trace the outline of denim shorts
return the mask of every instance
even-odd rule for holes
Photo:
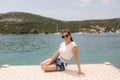
[[[56,64],[57,71],[64,71],[65,70],[65,66],[63,61],[59,58],[59,55],[54,61],[55,66]]]

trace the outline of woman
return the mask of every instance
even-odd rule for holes
[[[68,31],[64,31],[60,34],[62,34],[62,38],[64,39],[64,42],[61,43],[59,48],[56,52],[51,59],[45,60],[45,61],[41,63],[41,68],[45,71],[64,71],[66,69],[68,61],[70,60],[72,56],[73,56],[77,65],[78,69],[78,74],[82,74],[80,66],[80,63],[78,57],[78,48],[75,42],[74,43],[70,32]]]

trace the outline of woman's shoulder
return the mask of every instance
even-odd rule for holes
[[[60,47],[66,44],[65,43],[65,42],[61,42]]]
[[[77,46],[76,42],[73,41],[71,44],[73,45],[71,46]]]

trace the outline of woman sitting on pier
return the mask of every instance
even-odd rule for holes
[[[77,45],[73,40],[70,32],[66,30],[67,31],[64,31],[61,33],[62,35],[63,40],[64,38],[64,42],[61,43],[59,48],[56,52],[52,57],[51,59],[46,60],[41,63],[41,68],[45,71],[64,71],[66,69],[68,62],[71,58],[73,56],[77,65],[78,69],[78,74],[82,74],[80,66],[80,63],[78,57],[78,49]]]

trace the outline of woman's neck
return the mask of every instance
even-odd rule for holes
[[[66,45],[70,44],[72,41],[67,41],[69,42],[65,42]]]

